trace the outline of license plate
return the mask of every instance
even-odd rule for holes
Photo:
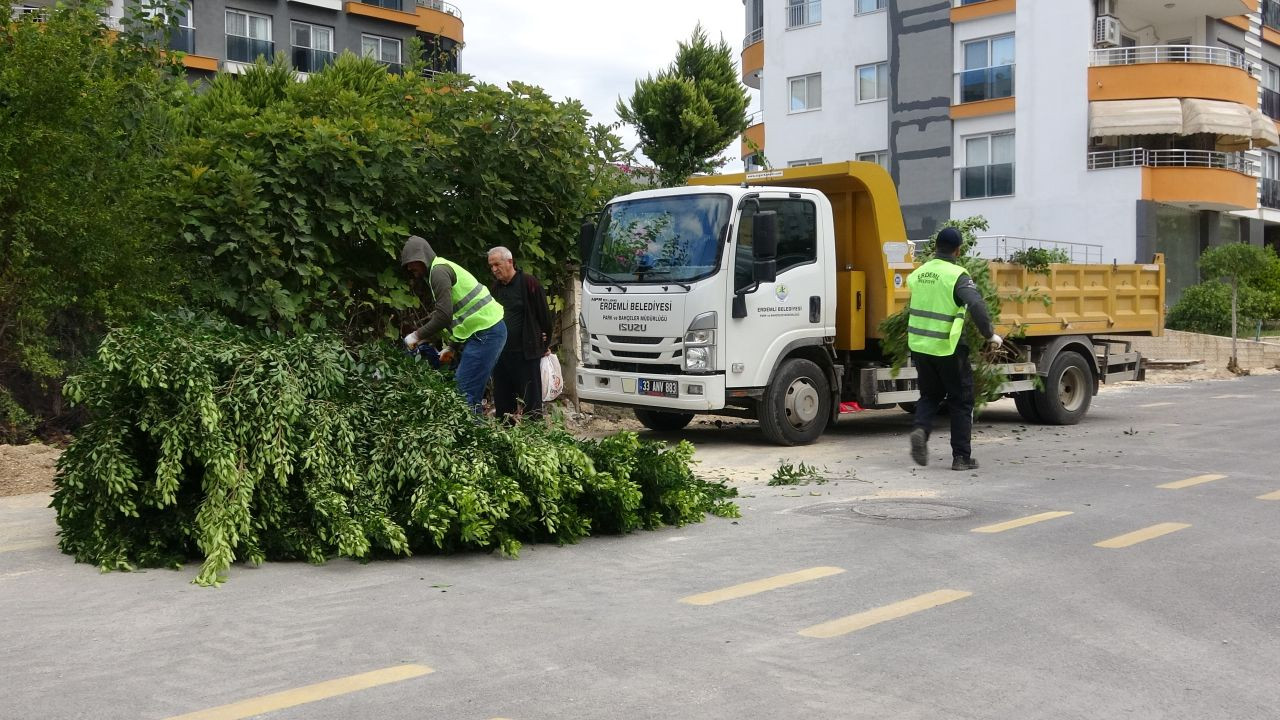
[[[643,395],[664,397],[671,398],[677,398],[679,387],[678,381],[672,380],[664,380],[646,379],[642,378],[638,380],[638,392]]]

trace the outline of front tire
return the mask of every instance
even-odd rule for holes
[[[825,429],[830,416],[832,402],[829,382],[825,372],[815,363],[806,359],[793,358],[783,361],[774,379],[761,398],[758,415],[763,433],[772,442],[787,446],[810,443],[817,439]]]
[[[652,410],[639,408],[634,408],[634,415],[641,424],[648,429],[660,432],[673,432],[681,430],[689,424],[693,418],[693,414]]]
[[[1043,390],[1035,392],[1035,406],[1044,424],[1069,425],[1078,423],[1086,413],[1091,403],[1094,387],[1092,371],[1086,359],[1079,352],[1065,351],[1055,358],[1045,379]]]

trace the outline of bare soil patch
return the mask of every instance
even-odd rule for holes
[[[56,462],[61,453],[60,449],[36,443],[25,445],[0,445],[0,497],[33,493],[47,493],[53,490],[56,471]]]

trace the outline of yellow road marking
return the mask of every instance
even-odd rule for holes
[[[798,632],[802,636],[825,639],[836,637],[884,622],[925,610],[968,597],[973,593],[949,589],[943,589],[891,604],[809,627]]]
[[[1268,493],[1257,497],[1257,499],[1262,500],[1280,500],[1280,491],[1276,491],[1274,492]]]
[[[682,598],[679,602],[687,604],[703,606],[740,598],[780,588],[845,572],[843,568],[831,567],[815,567],[804,570],[784,574]]]
[[[1176,404],[1172,402],[1153,402],[1155,403],[1142,404],[1137,407],[1144,408],[1153,408],[1157,407],[1170,406]]]
[[[1161,484],[1155,487],[1165,489],[1180,489],[1222,479],[1228,476],[1220,474],[1205,474],[1177,481]]]
[[[1106,548],[1123,548],[1190,527],[1190,524],[1178,523],[1162,523],[1093,544],[1097,547]]]
[[[13,544],[0,546],[0,553],[33,549],[57,547],[57,543],[55,539],[40,540],[23,542]]]
[[[1005,531],[1044,521],[1067,516],[1074,513],[1071,511],[1051,511],[1004,522],[985,526],[972,529],[971,532],[984,533],[996,533]]]
[[[406,664],[322,682],[307,686],[237,702],[209,709],[172,717],[167,720],[239,720],[286,708],[293,707],[378,686],[422,676],[433,672],[432,668],[415,664]]]

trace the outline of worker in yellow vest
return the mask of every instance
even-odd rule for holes
[[[462,344],[461,360],[455,372],[455,384],[475,413],[480,412],[484,391],[506,341],[507,331],[503,321],[504,311],[486,287],[461,266],[437,256],[427,241],[414,234],[407,239],[400,254],[400,262],[417,280],[426,275],[434,303],[427,323],[404,338],[405,345],[411,349],[439,334],[446,333],[454,344]]]
[[[928,464],[927,444],[935,416],[944,400],[949,408],[953,470],[973,470],[979,466],[970,453],[974,394],[973,373],[963,332],[966,315],[971,317],[983,337],[998,348],[1003,339],[994,332],[986,304],[968,272],[956,259],[963,240],[957,229],[948,227],[940,231],[935,241],[936,257],[920,266],[908,277],[907,284],[911,291],[908,320],[908,343],[918,375],[919,400],[916,405],[914,427],[910,434],[911,457],[920,466]]]

